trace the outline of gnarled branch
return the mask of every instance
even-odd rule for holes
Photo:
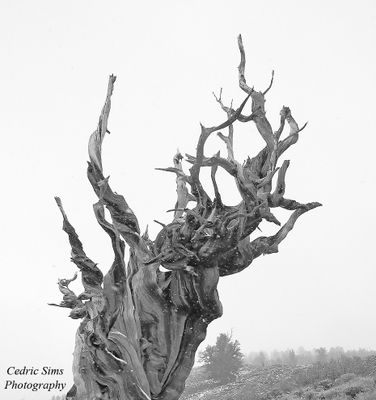
[[[95,263],[85,255],[81,241],[66,215],[59,197],[56,201],[63,216],[63,229],[68,235],[72,251],[72,260],[81,271],[84,292],[77,297],[68,286],[72,280],[59,280],[59,287],[64,300],[55,306],[71,308],[71,318],[81,318],[82,322],[77,333],[74,357],[74,384],[68,395],[73,400],[85,400],[91,398],[118,400],[176,400],[183,391],[185,381],[193,365],[195,352],[205,336],[208,324],[223,313],[217,290],[218,278],[242,271],[262,254],[276,253],[280,244],[287,236],[300,216],[321,205],[315,202],[304,204],[285,198],[287,159],[278,167],[279,157],[298,140],[299,132],[306,127],[299,128],[288,107],[282,107],[280,125],[275,132],[266,116],[265,97],[273,84],[274,70],[268,89],[258,92],[247,84],[245,76],[245,53],[241,35],[238,42],[240,53],[239,86],[248,95],[237,109],[225,106],[222,100],[222,89],[216,100],[228,117],[223,123],[209,128],[202,125],[195,156],[186,155],[186,161],[192,165],[187,174],[183,170],[183,157],[179,151],[174,155],[172,167],[157,169],[175,173],[177,198],[172,222],[167,224],[156,221],[162,228],[153,241],[147,231],[141,236],[137,219],[124,197],[114,192],[103,172],[102,157],[102,146],[108,123],[115,77],[110,75],[105,102],[97,128],[89,140],[89,153],[88,178],[98,198],[93,207],[97,222],[110,238],[114,256],[112,266],[104,277]],[[253,122],[266,145],[252,158],[248,157],[244,162],[237,161],[234,152],[234,124]],[[240,203],[235,205],[224,204],[217,175],[218,166],[234,178],[241,197]],[[219,152],[211,157],[205,157],[205,143],[214,131],[226,145],[227,157],[221,157]],[[200,180],[200,170],[210,166],[214,197],[210,198]],[[280,226],[274,235],[253,237],[263,220]],[[285,223],[279,221],[273,211],[279,207],[293,211]],[[250,97],[252,101],[251,115],[241,114]],[[286,121],[290,129],[288,136],[281,140]],[[126,243],[129,247],[129,261],[125,263]],[[107,221],[105,213],[106,208],[112,218]],[[228,136],[219,131],[228,128]],[[193,207],[188,204],[194,200]]]

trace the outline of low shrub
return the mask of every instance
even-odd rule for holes
[[[373,391],[366,393],[362,393],[357,395],[355,399],[358,400],[375,400],[376,398],[376,390],[373,390]]]
[[[357,376],[353,373],[347,373],[342,375],[336,379],[335,378],[335,383],[336,385],[340,385],[348,382],[354,379]]]

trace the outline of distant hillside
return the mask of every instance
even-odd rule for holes
[[[274,399],[285,400],[345,400],[349,399],[362,400],[376,400],[376,356],[371,356],[364,359],[357,357],[323,363],[318,363],[310,365],[293,367],[277,365],[261,368],[246,366],[241,370],[236,381],[228,384],[219,386],[214,381],[205,379],[205,374],[203,368],[195,368],[187,381],[186,388],[181,398],[183,400],[270,400]]]

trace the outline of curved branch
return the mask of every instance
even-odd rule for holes
[[[285,160],[282,165],[282,166],[279,171],[275,190],[271,196],[271,200],[270,205],[275,205],[279,204],[280,200],[281,200],[285,192],[285,176],[290,163],[290,161],[289,160]]]
[[[116,78],[114,75],[110,75],[108,85],[106,100],[100,116],[98,126],[95,132],[90,136],[88,148],[90,161],[88,167],[88,178],[96,194],[110,212],[114,226],[129,245],[133,245],[139,242],[140,238],[140,231],[137,219],[135,215],[128,205],[123,196],[114,193],[110,187],[108,182],[108,178],[104,178],[101,156],[102,143],[105,135],[108,131],[107,126],[108,119],[111,107],[111,96],[113,92],[113,88]]]
[[[266,95],[271,88],[273,84],[274,80],[274,70],[272,70],[272,74],[270,83],[268,87],[263,93],[263,95]]]
[[[210,134],[221,129],[225,128],[229,126],[236,121],[247,102],[250,96],[248,95],[237,110],[236,110],[234,114],[229,117],[226,121],[219,125],[214,127],[207,128],[201,125],[201,134],[198,141],[197,148],[195,163],[193,165],[190,169],[191,176],[193,182],[199,179],[199,174],[202,164],[204,157],[204,146]]]
[[[304,213],[322,205],[316,202],[312,203],[309,203],[294,211],[287,221],[275,235],[268,237],[262,236],[250,242],[249,237],[245,238],[234,248],[223,255],[219,260],[219,264],[220,276],[224,276],[236,273],[248,267],[252,263],[254,259],[264,254],[278,253],[278,246],[286,237],[293,228],[296,221]]]
[[[290,127],[290,131],[288,137],[282,141],[278,143],[277,154],[277,158],[281,156],[290,146],[296,143],[299,137],[299,133],[307,126],[307,122],[300,128],[293,117],[292,117],[290,108],[284,106],[281,112],[281,122],[285,120],[287,121]],[[279,139],[280,133],[278,137]]]
[[[239,77],[239,85],[241,89],[245,92],[249,94],[252,93],[254,89],[248,86],[246,82],[245,75],[245,64],[246,60],[245,57],[245,53],[243,44],[242,37],[241,35],[238,35],[238,45],[240,52],[241,56],[241,60],[239,66],[238,65]]]
[[[107,310],[105,323],[107,331],[109,330],[122,302],[122,298],[126,288],[126,269],[124,259],[125,244],[121,239],[118,230],[114,228],[114,226],[105,219],[105,213],[103,204],[100,201],[93,205],[94,213],[99,224],[110,237],[114,254],[114,260],[110,269],[104,277],[103,288],[103,294],[107,301]]]
[[[74,319],[82,318],[87,315],[87,311],[85,306],[83,302],[81,301],[80,296],[78,298],[75,294],[69,287],[69,284],[77,278],[77,274],[76,272],[72,279],[58,279],[58,284],[60,292],[63,294],[63,299],[60,304],[50,303],[47,305],[54,306],[73,309],[72,310],[69,316]]]
[[[111,107],[111,98],[113,91],[114,84],[116,80],[116,76],[110,74],[108,85],[106,99],[101,113],[96,131],[90,136],[88,147],[89,155],[91,162],[101,171],[103,171],[102,167],[101,152],[101,148],[104,137],[107,132],[109,132],[107,128],[108,119]]]
[[[85,252],[84,252],[82,244],[74,228],[69,221],[65,212],[63,208],[61,200],[59,197],[55,197],[55,200],[60,210],[63,217],[63,229],[68,235],[69,240],[71,247],[71,259],[77,266],[81,270],[82,274],[82,281],[85,291],[85,292],[89,293],[95,290],[101,289],[101,285],[103,280],[103,274],[97,266],[91,259],[87,257]]]
[[[231,175],[234,176],[236,175],[236,165],[225,159],[216,155],[214,156],[209,158],[205,157],[203,158],[201,167],[206,167],[219,166],[223,168],[223,169]],[[194,157],[186,153],[186,161],[191,164],[194,164],[196,161],[196,157]]]

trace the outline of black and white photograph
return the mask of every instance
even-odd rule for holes
[[[160,0],[123,1],[75,0],[0,0],[0,105],[2,117],[1,176],[1,320],[0,399],[10,400],[376,400],[376,267],[373,250],[376,225],[375,184],[376,3],[370,0],[348,1]]]

